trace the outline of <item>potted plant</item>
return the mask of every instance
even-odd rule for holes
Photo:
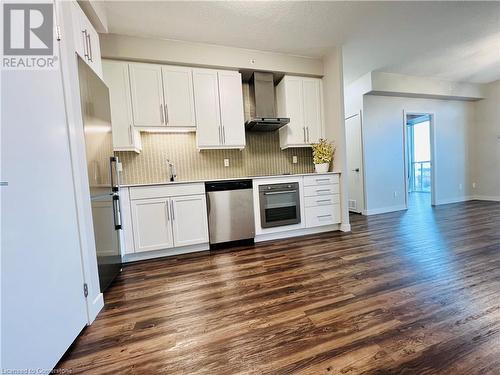
[[[319,143],[312,144],[313,156],[313,161],[315,168],[316,173],[323,173],[328,172],[330,163],[333,159],[334,153],[335,153],[335,149],[332,144],[325,139],[319,139]]]

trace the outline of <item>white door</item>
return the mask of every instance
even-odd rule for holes
[[[170,201],[168,198],[160,198],[158,199],[150,199],[132,200],[131,204],[132,222],[135,252],[142,252],[169,248],[173,247],[172,226],[171,222]]]
[[[290,121],[287,127],[288,131],[287,132],[288,144],[302,145],[307,143],[306,140],[306,133],[304,121],[304,112],[303,89],[302,78],[286,77],[285,96],[286,94],[286,112],[290,119]]]
[[[68,130],[64,105],[64,97],[60,70],[2,71],[2,135],[1,139],[2,163],[1,179],[9,185],[0,187],[2,228],[1,245],[1,289],[2,369],[52,369],[87,323],[87,311],[83,288],[82,256],[77,216]]]
[[[165,126],[165,116],[162,81],[161,66],[153,64],[143,64],[133,63],[129,65],[132,104],[134,125],[138,127],[144,127]]]
[[[162,66],[163,83],[165,102],[165,121],[167,126],[176,127],[196,127],[193,92],[192,71],[191,68],[172,66]]]
[[[206,199],[205,195],[197,195],[193,196],[171,197],[172,205],[172,212],[174,240],[175,246],[183,246],[204,243],[208,243],[208,230],[206,204]]]
[[[361,114],[357,114],[349,117],[345,120],[346,134],[347,167],[348,169],[349,193],[349,211],[360,213],[364,210],[364,192],[362,146]]]
[[[193,69],[193,80],[194,88],[195,108],[197,123],[197,147],[204,147],[218,146],[222,144],[222,138],[220,116],[218,78],[216,70],[202,69]]]
[[[222,141],[225,146],[239,146],[244,147],[246,143],[245,138],[244,113],[243,103],[242,84],[241,74],[239,72],[227,71],[219,71],[218,73],[221,116],[222,132]]]
[[[304,125],[306,128],[306,143],[317,143],[322,136],[322,110],[321,99],[322,95],[321,90],[321,80],[313,78],[309,79],[304,77],[303,82],[303,91],[304,113]]]
[[[133,126],[129,76],[127,63],[107,60],[102,60],[104,81],[107,85],[109,90],[111,113],[112,127],[113,145],[114,151],[140,151],[141,147],[140,136],[139,132]]]

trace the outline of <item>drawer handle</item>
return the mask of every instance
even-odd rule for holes
[[[328,192],[332,191],[329,189],[319,189],[315,191],[318,193],[323,192]]]
[[[320,215],[316,216],[319,218],[330,217],[333,215],[329,214],[324,214],[326,215]]]
[[[323,199],[322,200],[318,200],[315,202],[319,203],[326,202],[331,202],[331,199]]]
[[[328,178],[319,178],[321,179],[316,179],[317,182],[324,181],[330,181],[330,179]]]

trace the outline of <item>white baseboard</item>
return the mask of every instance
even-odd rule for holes
[[[476,195],[472,197],[472,199],[477,200],[491,201],[500,202],[500,196],[490,196]]]
[[[209,243],[204,243],[202,244],[192,245],[175,248],[156,250],[152,251],[129,254],[124,255],[122,258],[123,263],[125,263],[137,261],[157,258],[161,257],[172,256],[190,253],[197,252],[205,251],[209,250]]]
[[[462,197],[457,197],[453,198],[441,199],[436,202],[436,205],[450,204],[454,203],[458,203],[468,201],[474,199],[474,197],[472,196],[464,196]]]
[[[362,214],[365,215],[374,215],[398,211],[405,210],[407,209],[405,205],[399,205],[395,206],[391,206],[374,209],[372,209],[364,210]]]
[[[336,231],[341,230],[340,224],[335,224],[333,225],[329,225],[312,228],[305,228],[272,233],[257,235],[255,238],[255,242],[260,242],[279,239],[283,239],[288,238],[320,233],[332,231]]]
[[[350,232],[351,230],[351,226],[348,222],[347,224],[341,224],[340,227],[340,231],[345,232]]]
[[[103,293],[100,292],[92,302],[88,302],[87,304],[88,310],[88,325],[92,324],[95,319],[104,306],[104,304]]]

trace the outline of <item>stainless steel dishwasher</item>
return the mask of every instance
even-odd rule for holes
[[[207,201],[210,244],[212,245],[236,241],[249,240],[253,240],[255,235],[254,214],[252,180],[236,180],[232,181],[225,181],[205,182]]]

